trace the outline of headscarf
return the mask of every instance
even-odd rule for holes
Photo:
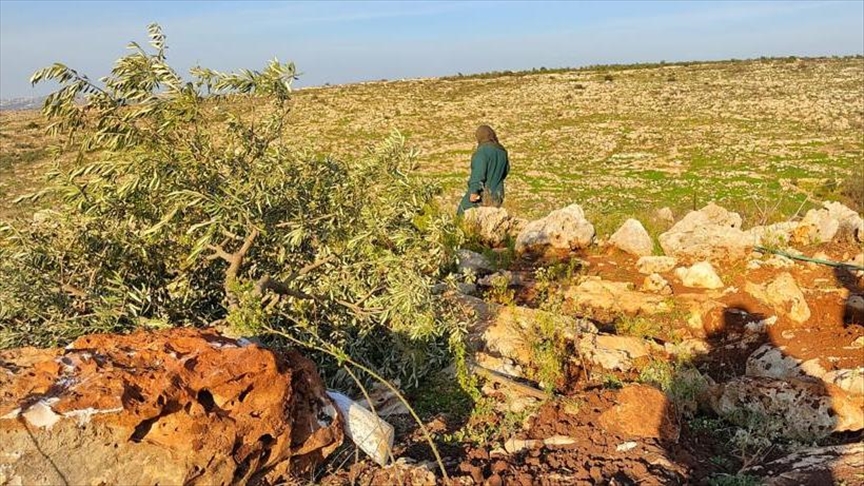
[[[479,146],[485,143],[490,143],[495,145],[502,149],[505,149],[500,143],[495,132],[490,126],[486,125],[480,125],[477,129],[475,133],[475,137]]]

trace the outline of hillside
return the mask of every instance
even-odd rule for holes
[[[345,157],[381,140],[393,130],[400,130],[420,152],[420,169],[440,180],[447,190],[446,202],[455,206],[465,183],[474,127],[483,122],[491,124],[509,150],[513,164],[506,205],[514,214],[534,218],[571,202],[579,202],[592,218],[605,220],[600,232],[611,231],[627,216],[668,205],[674,210],[693,210],[712,200],[745,214],[745,225],[780,219],[808,209],[807,195],[825,196],[837,191],[837,183],[849,177],[864,157],[864,58],[782,59],[594,69],[384,82],[297,90],[287,144]],[[47,163],[47,140],[42,137],[42,123],[33,112],[0,112],[0,196],[4,204],[28,189]]]

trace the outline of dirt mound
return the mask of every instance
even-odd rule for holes
[[[84,336],[64,349],[17,349],[0,352],[0,391],[0,482],[31,484],[153,484],[228,484],[270,474],[270,478],[305,472],[342,443],[341,422],[327,396],[313,363],[294,352],[281,356],[260,347],[199,330],[177,329],[167,332]]]

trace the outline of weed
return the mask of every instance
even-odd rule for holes
[[[617,376],[613,374],[604,374],[602,377],[602,384],[604,388],[609,389],[619,389],[623,388],[624,384],[622,380]]]

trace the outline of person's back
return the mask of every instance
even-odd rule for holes
[[[509,159],[506,149],[500,144],[494,131],[486,125],[480,125],[475,134],[478,144],[471,160],[471,173],[468,183],[468,190],[459,205],[456,213],[461,215],[465,210],[482,205],[500,207],[504,198],[504,182],[509,172]]]

